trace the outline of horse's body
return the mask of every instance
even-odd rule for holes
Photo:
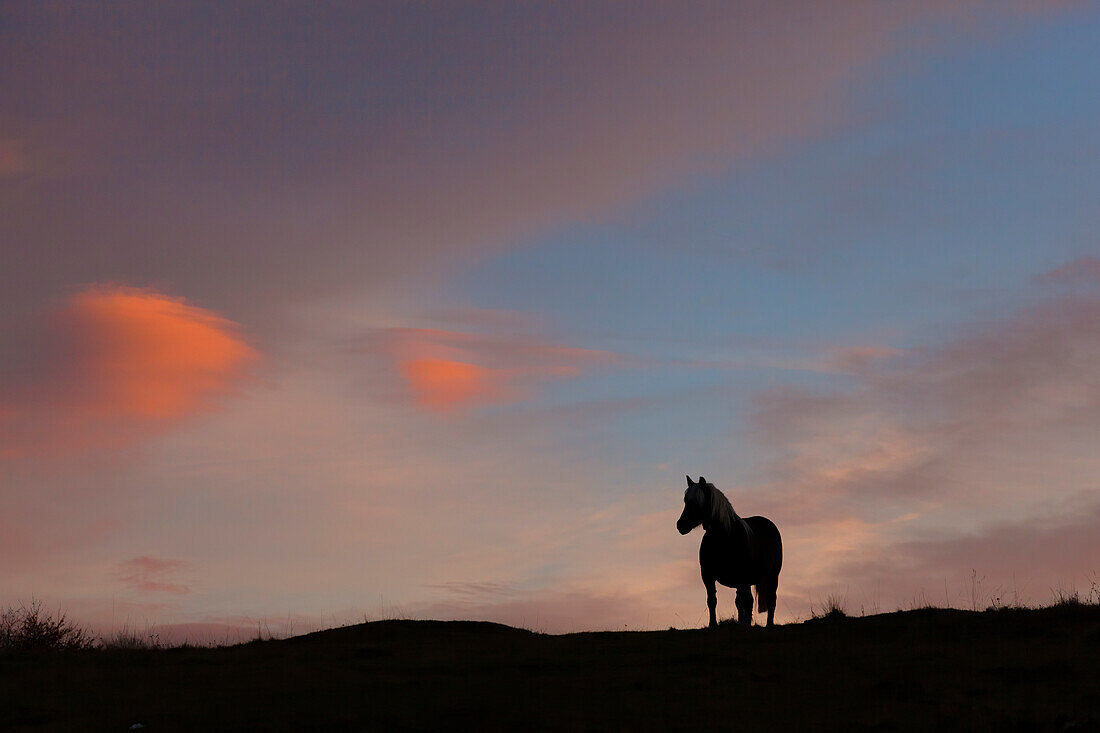
[[[706,588],[711,627],[717,626],[716,609],[716,582],[736,589],[737,622],[745,627],[751,624],[753,603],[751,586],[756,586],[759,612],[767,611],[767,626],[773,625],[778,579],[782,564],[782,544],[780,534],[774,523],[762,516],[740,518],[724,495],[701,476],[698,484],[688,477],[688,488],[685,494],[685,507],[676,525],[680,533],[685,535],[701,523],[705,531],[700,547],[700,566],[702,579]]]

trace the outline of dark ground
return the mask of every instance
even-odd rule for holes
[[[971,612],[929,609],[858,618],[830,618],[772,628],[590,633],[550,637],[489,623],[385,621],[326,631],[282,641],[254,642],[233,647],[6,654],[0,657],[0,730],[125,730],[139,721],[147,730],[353,730],[488,729],[617,730],[724,729],[752,731],[833,730],[1100,730],[1100,607],[1083,605],[1030,610]]]

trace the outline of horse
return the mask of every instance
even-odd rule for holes
[[[736,590],[737,623],[745,628],[752,623],[753,601],[750,586],[756,586],[759,612],[767,611],[767,627],[772,626],[776,605],[778,578],[782,564],[782,544],[780,532],[773,522],[762,516],[740,518],[725,495],[703,477],[696,483],[687,475],[688,486],[684,496],[684,508],[676,526],[682,536],[701,524],[704,529],[699,555],[702,580],[706,588],[711,628],[717,627],[716,608],[716,582]]]

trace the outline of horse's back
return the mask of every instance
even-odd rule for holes
[[[700,566],[704,579],[712,578],[729,587],[763,584],[772,585],[776,582],[782,565],[782,549],[779,529],[765,517],[755,516],[746,518],[738,518],[747,528],[747,532],[722,532],[711,529],[704,534],[700,547]]]
[[[753,535],[758,565],[763,572],[778,576],[782,566],[782,542],[780,532],[774,523],[766,517],[760,516],[751,516],[743,519],[752,531]]]

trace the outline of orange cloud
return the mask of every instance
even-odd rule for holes
[[[471,364],[440,359],[425,358],[406,361],[399,365],[400,372],[416,395],[419,404],[434,410],[445,410],[476,402],[496,402],[504,396],[494,380],[494,370]]]
[[[95,288],[76,295],[58,318],[59,325],[72,339],[88,389],[82,396],[80,407],[96,415],[118,415],[157,419],[170,418],[194,412],[208,404],[210,396],[225,391],[243,366],[255,359],[258,354],[235,334],[233,324],[205,310],[188,305],[183,301],[147,291],[124,288]]]
[[[621,356],[608,352],[567,347],[521,338],[504,338],[432,329],[392,328],[377,331],[367,343],[367,350],[376,349],[390,360],[416,404],[431,410],[446,411],[483,405],[516,402],[527,398],[536,383],[580,376],[587,370],[621,361]]]
[[[63,446],[79,448],[129,436],[135,427],[161,424],[215,407],[217,398],[230,391],[260,355],[238,335],[233,323],[209,311],[187,304],[184,300],[147,290],[117,286],[94,286],[76,294],[41,322],[29,325],[11,339],[12,365],[0,372],[0,454],[17,455]]]

